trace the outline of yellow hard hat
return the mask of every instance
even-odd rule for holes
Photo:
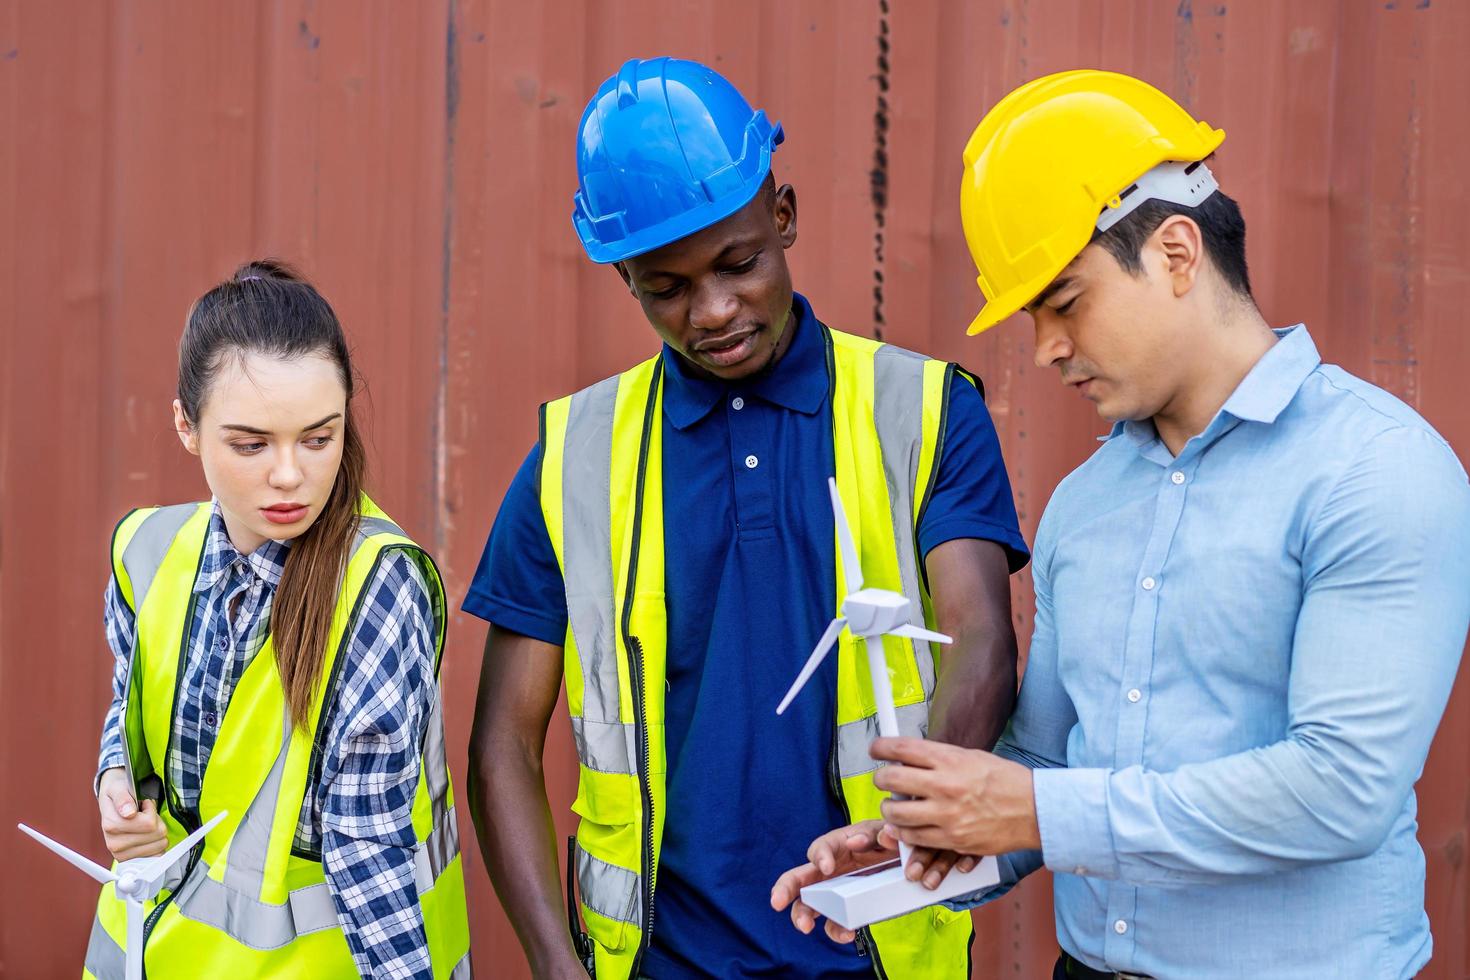
[[[1122,194],[1166,160],[1192,164],[1212,154],[1226,133],[1197,120],[1166,95],[1146,83],[1126,75],[1098,70],[1075,70],[1042,77],[1017,88],[998,103],[979,124],[965,148],[960,204],[964,233],[979,273],[978,282],[986,302],[967,332],[977,335],[1027,305],[1087,246],[1104,210],[1123,208]],[[1201,166],[1194,201],[1214,191],[1213,179]],[[1173,199],[1167,192],[1150,195]],[[1141,203],[1142,193],[1130,205]]]

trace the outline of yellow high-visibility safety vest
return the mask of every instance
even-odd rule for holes
[[[651,931],[665,804],[664,702],[667,634],[662,455],[662,357],[657,356],[621,374],[542,407],[539,489],[542,511],[565,584],[569,622],[564,648],[564,678],[580,769],[574,811],[580,816],[575,859],[582,917],[593,942],[598,980],[622,980],[634,975]],[[937,471],[952,364],[823,327],[831,392],[835,478],[853,530],[865,585],[902,592],[932,627],[932,612],[920,570],[915,532]],[[884,794],[874,787],[867,745],[877,734],[876,711],[862,641],[845,630],[839,642],[836,730],[827,767],[851,820],[877,817]],[[935,906],[863,930],[879,977],[968,977],[971,916]],[[928,643],[887,636],[884,645],[901,728],[906,735],[926,735],[939,655]],[[841,556],[834,536],[837,596],[845,593]]]
[[[291,725],[270,638],[248,665],[233,693],[204,776],[196,817],[202,824],[224,809],[229,815],[174,869],[147,916],[144,965],[151,980],[175,977],[349,978],[358,976],[326,882],[321,855],[295,850],[294,839],[304,799],[319,776],[323,711],[334,694],[335,665],[352,632],[362,591],[381,559],[393,549],[422,554],[438,616],[436,678],[446,622],[443,585],[428,556],[364,496],[360,523],[333,618],[322,674],[305,732]],[[130,663],[124,736],[137,780],[154,770],[166,783],[161,811],[172,843],[188,834],[166,775],[178,673],[193,603],[192,589],[206,542],[210,503],[135,510],[120,523],[112,541],[113,569],[123,596],[136,616],[136,640]],[[441,699],[436,691],[421,756],[421,773],[411,813],[416,840],[415,873],[435,977],[469,977],[469,936],[462,867],[444,747]],[[101,892],[85,962],[86,976],[102,980],[125,977],[126,908],[108,884]]]

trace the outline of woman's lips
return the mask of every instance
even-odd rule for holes
[[[273,523],[281,525],[296,523],[306,516],[308,509],[307,505],[293,505],[289,506],[275,506],[261,509],[266,519]]]

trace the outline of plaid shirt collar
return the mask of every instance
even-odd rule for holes
[[[210,591],[237,566],[242,574],[247,569],[269,589],[274,589],[279,583],[289,549],[289,541],[269,540],[251,554],[242,557],[230,541],[217,498],[213,502],[209,528],[206,537],[204,553],[192,592],[201,593]]]

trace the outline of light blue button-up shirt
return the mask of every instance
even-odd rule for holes
[[[1323,363],[1305,327],[1284,330],[1207,427],[1173,458],[1148,421],[1119,423],[1094,456],[1061,483],[1042,518],[1033,553],[1037,617],[1018,708],[997,752],[1032,766],[1042,850],[1003,856],[1003,886],[1044,864],[1055,873],[1056,926],[1062,947],[1092,967],[1166,977],[1411,977],[1432,952],[1413,790],[1451,689],[1470,621],[1470,486],[1453,452],[1423,419],[1392,395]]]

